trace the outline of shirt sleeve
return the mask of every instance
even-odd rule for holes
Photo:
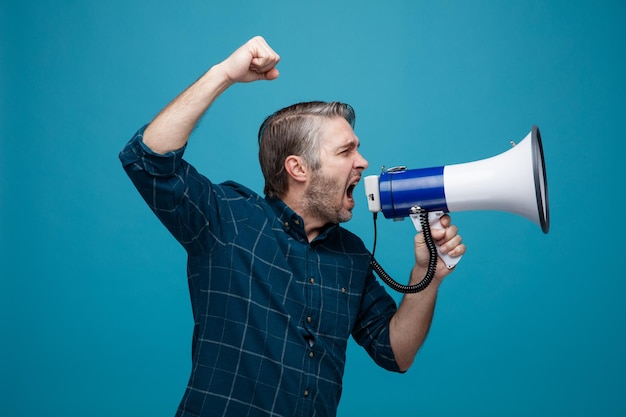
[[[367,351],[369,355],[378,365],[387,370],[396,372],[400,371],[391,347],[390,339],[389,324],[397,309],[396,303],[393,299],[385,290],[376,279],[370,268],[363,294],[359,317],[352,332],[353,337],[357,343],[363,347]]]
[[[208,179],[198,173],[195,168],[182,159],[185,148],[164,154],[154,153],[143,141],[143,134],[147,125],[139,129],[119,154],[120,160],[127,174],[147,204],[169,231],[183,246],[191,254],[203,253],[211,249],[211,245],[215,240],[208,227],[216,222],[219,216],[212,192],[214,186]]]

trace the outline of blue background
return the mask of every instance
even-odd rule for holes
[[[0,413],[4,416],[172,416],[188,378],[192,321],[185,279],[185,253],[154,218],[123,173],[117,155],[130,136],[186,86],[252,36],[262,34],[281,56],[279,81],[235,86],[216,102],[191,140],[186,158],[215,181],[234,179],[262,192],[262,181],[256,155],[256,132],[265,115],[293,102],[316,99],[349,101],[357,111],[356,130],[373,174],[382,166],[407,165],[413,168],[461,163],[500,154],[539,124],[547,162],[552,223],[548,236],[527,219],[500,212],[466,212],[453,215],[469,248],[466,257],[441,288],[433,328],[412,369],[403,376],[379,370],[360,348],[351,342],[339,415],[472,416],[626,416],[624,225],[621,198],[624,188],[623,153],[626,86],[626,4],[622,1],[390,1],[243,2],[113,0],[97,2],[25,0],[2,3],[0,18],[0,202],[1,224],[0,257]],[[380,218],[377,257],[391,274],[404,281],[411,265],[413,227],[409,221],[397,223]],[[348,227],[372,245],[372,224],[363,196]]]

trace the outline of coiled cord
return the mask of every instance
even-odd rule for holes
[[[428,213],[426,209],[418,208],[419,219],[427,248],[428,248],[430,255],[427,271],[423,279],[418,283],[414,285],[404,285],[397,282],[389,275],[386,272],[374,257],[376,247],[377,235],[377,227],[376,225],[377,213],[374,213],[374,243],[372,253],[371,265],[373,269],[385,283],[395,291],[406,294],[419,292],[425,289],[431,282],[435,274],[437,263],[437,250],[431,234],[430,225],[428,219]]]

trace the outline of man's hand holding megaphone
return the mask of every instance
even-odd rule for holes
[[[458,227],[452,224],[450,216],[446,214],[439,219],[440,226],[431,228],[431,235],[438,248],[439,252],[451,258],[457,258],[466,253],[466,246],[462,242],[462,237],[458,233]],[[414,237],[415,265],[411,274],[411,280],[410,285],[414,285],[420,282],[426,273],[429,264],[430,254],[423,233],[419,233]],[[446,262],[438,261],[433,281],[437,284],[450,273],[454,269],[448,267]]]

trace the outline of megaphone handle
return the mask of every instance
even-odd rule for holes
[[[445,214],[443,211],[431,211],[427,213],[429,218],[428,218],[431,229],[443,229],[439,219]],[[444,262],[448,269],[453,268],[460,260],[462,256],[451,257],[449,254],[441,254],[440,247],[437,243],[436,246],[437,252],[439,256]],[[410,214],[410,217],[418,233],[422,231],[420,220],[420,216],[419,212],[414,214]]]

